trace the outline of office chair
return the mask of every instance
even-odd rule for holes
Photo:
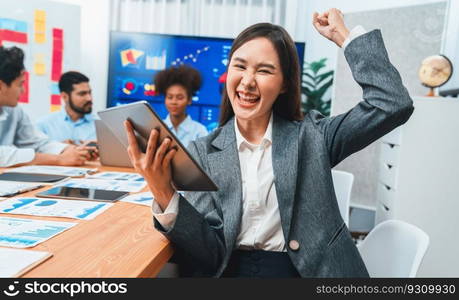
[[[336,170],[332,170],[332,175],[335,192],[339,207],[341,215],[345,223],[349,228],[349,219],[350,199],[352,187],[354,179],[354,175],[348,172]]]
[[[415,277],[418,269],[427,250],[429,243],[429,237],[423,230],[411,224],[398,220],[388,220],[378,224],[357,247],[371,277]]]

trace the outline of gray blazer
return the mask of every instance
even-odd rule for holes
[[[363,89],[363,101],[346,113],[332,117],[325,117],[314,111],[307,114],[302,121],[288,121],[277,115],[273,117],[272,160],[283,233],[286,241],[288,254],[301,277],[367,277],[368,273],[348,230],[340,215],[332,180],[331,169],[348,156],[360,150],[408,120],[413,110],[412,101],[397,71],[390,62],[380,32],[376,29],[355,39],[344,50],[354,78]],[[235,242],[240,228],[242,209],[242,184],[233,118],[208,136],[190,144],[189,150],[220,189],[215,192],[189,192],[180,198],[178,213],[174,226],[166,232],[155,219],[155,226],[174,244],[179,263],[186,266],[190,276],[221,276],[235,247]],[[299,243],[299,249],[293,250],[287,246],[292,239]]]

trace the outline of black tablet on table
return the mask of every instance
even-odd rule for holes
[[[54,198],[76,200],[100,201],[107,202],[114,202],[130,194],[129,192],[119,191],[101,190],[95,189],[81,188],[58,186],[38,193],[34,196],[48,198]]]
[[[6,181],[27,182],[51,183],[54,183],[62,180],[68,178],[68,176],[59,175],[45,174],[24,173],[16,172],[5,172],[1,174],[0,175],[0,180]]]

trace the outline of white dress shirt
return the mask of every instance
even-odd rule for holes
[[[242,179],[243,198],[241,228],[236,241],[236,248],[241,249],[253,249],[269,251],[286,251],[285,241],[282,230],[274,179],[272,163],[272,128],[273,116],[271,115],[267,129],[259,146],[250,144],[241,134],[237,125],[237,121],[234,122]],[[164,213],[157,203],[153,200],[152,211],[154,216],[165,230],[171,229],[174,224],[178,211],[179,194],[175,193]],[[343,43],[343,49],[349,44],[351,40],[367,32],[360,26],[356,26],[350,33],[348,38]]]
[[[273,115],[271,114],[267,129],[259,145],[255,145],[248,142],[241,134],[236,121],[234,123],[241,170],[243,195],[242,204],[242,211],[241,228],[238,236],[236,240],[236,247],[239,249],[260,249],[268,251],[286,251],[284,236],[282,231],[280,215],[274,181],[274,176],[272,162],[272,129]]]
[[[19,107],[10,107],[0,106],[0,167],[5,167],[32,161],[35,156],[35,152],[40,152],[45,153],[56,154],[60,153],[69,145],[52,141],[34,126],[25,112]]]

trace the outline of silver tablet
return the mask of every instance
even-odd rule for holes
[[[101,164],[107,166],[128,167],[132,168],[133,167],[129,158],[126,147],[125,147],[105,124],[102,120],[95,120],[96,134],[100,160]]]
[[[123,122],[128,119],[133,126],[138,142],[140,149],[145,152],[146,147],[150,132],[155,128],[159,130],[160,134],[160,141],[164,140],[167,136],[172,140],[171,147],[176,146],[177,150],[172,161],[172,179],[175,186],[178,190],[187,191],[214,191],[219,190],[215,184],[188,152],[178,139],[167,127],[146,101],[140,101],[134,103],[110,108],[98,112],[99,117],[125,147],[129,145]]]

